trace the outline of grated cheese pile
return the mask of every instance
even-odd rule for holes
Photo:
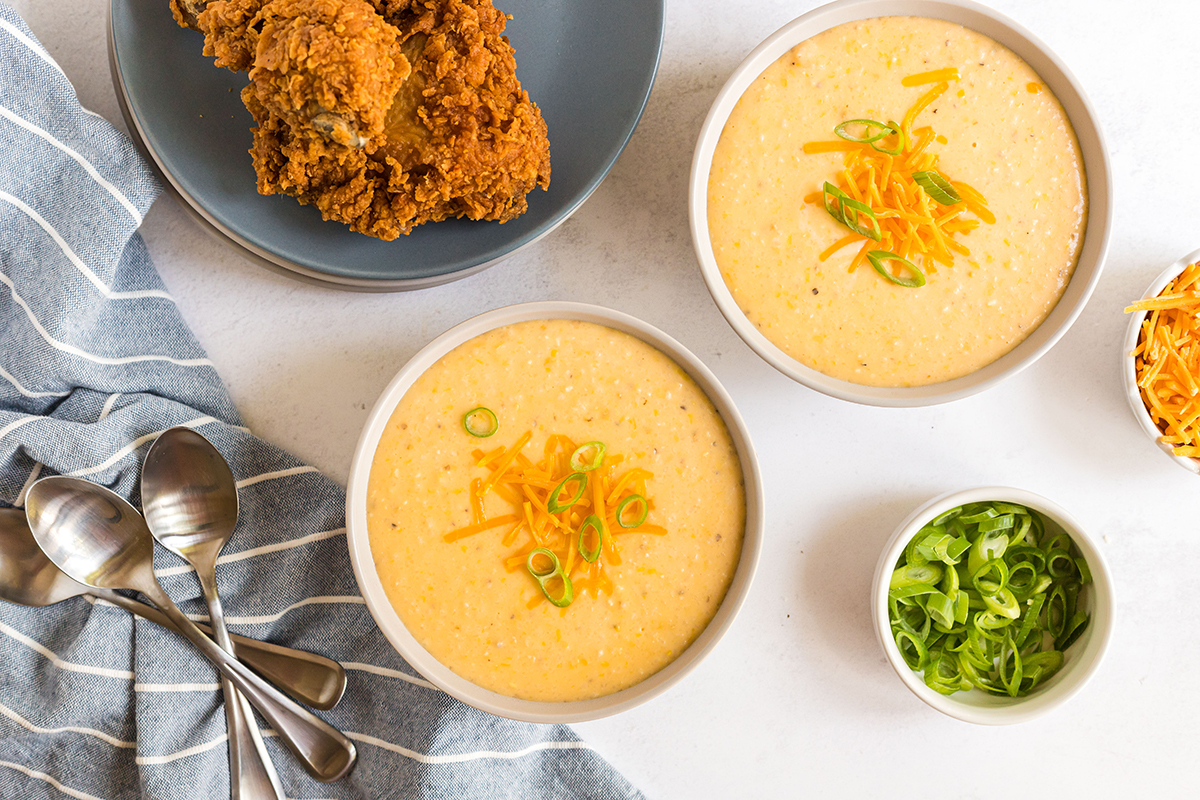
[[[617,475],[617,467],[625,460],[622,455],[607,454],[600,467],[584,472],[586,483],[578,501],[557,513],[550,513],[551,495],[574,470],[569,462],[578,445],[564,435],[552,435],[546,441],[541,459],[535,463],[522,452],[533,436],[528,430],[510,448],[500,447],[491,451],[474,450],[472,456],[477,466],[487,470],[487,477],[472,479],[469,493],[473,523],[445,534],[444,541],[452,542],[490,530],[503,529],[502,545],[517,548],[503,563],[508,573],[524,569],[530,553],[542,547],[554,552],[578,595],[591,591],[593,598],[613,592],[613,584],[604,566],[621,564],[620,548],[613,535],[636,534],[666,535],[665,527],[644,522],[634,527],[623,527],[616,518],[620,504],[634,494],[646,498],[646,512],[654,509],[645,488],[653,473],[635,466]],[[600,556],[589,564],[579,552],[579,533],[584,522],[593,513],[601,519],[605,528]],[[490,491],[513,507],[511,513],[485,517],[484,498]],[[540,588],[526,605],[531,609],[547,601]],[[560,503],[570,499],[577,487],[573,482],[558,499]]]
[[[1162,434],[1160,441],[1174,446],[1174,453],[1179,456],[1200,458],[1200,347],[1200,326],[1195,313],[1200,306],[1200,261],[1185,268],[1179,276],[1169,283],[1157,297],[1136,302],[1126,308],[1125,312],[1147,311],[1138,344],[1133,353],[1137,381],[1144,404]]]
[[[837,176],[837,187],[850,197],[869,206],[875,215],[881,234],[880,242],[854,232],[844,236],[820,254],[819,259],[824,261],[841,248],[857,242],[864,242],[849,266],[852,272],[865,262],[869,250],[891,251],[910,261],[918,256],[925,272],[936,272],[936,265],[953,266],[955,254],[970,256],[970,250],[954,238],[977,228],[981,221],[992,225],[996,220],[982,195],[968,184],[951,180],[950,184],[962,199],[960,203],[942,205],[930,197],[912,176],[915,172],[936,171],[939,157],[927,149],[932,142],[947,143],[929,126],[913,127],[917,116],[949,89],[949,81],[959,79],[958,68],[947,68],[905,77],[901,83],[907,87],[935,83],[907,112],[899,126],[903,133],[903,149],[895,136],[887,136],[889,150],[901,149],[899,155],[884,154],[869,144],[841,140],[806,143],[802,150],[807,154],[845,152],[844,167]],[[803,197],[806,203],[822,203],[823,192],[816,192]],[[977,219],[963,218],[965,212],[973,214]]]

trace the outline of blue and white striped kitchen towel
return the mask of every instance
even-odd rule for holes
[[[348,689],[338,709],[322,715],[357,741],[360,762],[348,780],[326,785],[313,782],[273,736],[266,742],[289,798],[634,798],[642,796],[567,727],[530,725],[499,719],[461,704],[421,680],[380,635],[356,588],[344,538],[344,493],[335,483],[246,431],[212,364],[191,334],[135,231],[160,190],[155,177],[125,137],[103,119],[82,109],[68,80],[14,11],[0,4],[0,424],[0,505],[21,506],[28,486],[41,475],[70,474],[109,486],[136,503],[141,457],[160,430],[186,424],[207,436],[230,461],[241,490],[241,524],[219,564],[219,579],[233,631],[329,655],[347,666]],[[0,798],[228,798],[225,721],[215,672],[182,640],[113,606],[78,598],[38,610],[0,603]],[[159,548],[158,573],[168,592],[197,618],[203,610],[197,581],[185,565]]]

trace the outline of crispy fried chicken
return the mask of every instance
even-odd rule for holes
[[[250,82],[241,97],[256,121],[252,152],[260,194],[286,193],[318,208],[326,219],[344,222],[357,231],[389,241],[422,223],[456,217],[505,222],[527,210],[526,193],[549,184],[550,166],[545,121],[515,77],[514,51],[503,34],[506,17],[484,0],[170,0],[177,22],[205,33],[205,54],[214,57],[218,66],[249,72]]]

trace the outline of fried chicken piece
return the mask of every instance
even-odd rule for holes
[[[216,65],[237,72],[247,71],[253,63],[261,26],[256,19],[265,0],[171,0],[171,10],[178,24],[199,31],[205,35],[204,55],[214,57]]]
[[[333,143],[360,149],[383,132],[384,119],[400,85],[411,72],[408,61],[401,53],[396,28],[383,20],[366,0],[272,0],[263,6],[258,16],[263,23],[258,39],[248,90],[254,94],[257,105],[296,130],[312,128]]]
[[[286,193],[319,209],[326,220],[342,221],[357,231],[389,241],[423,223],[457,217],[505,222],[527,211],[526,193],[549,184],[550,164],[545,122],[516,79],[513,50],[504,36],[505,16],[484,0],[208,0],[171,0],[177,21],[205,33],[205,53],[232,70],[249,69],[251,82],[241,96],[257,122],[252,150],[260,194]]]

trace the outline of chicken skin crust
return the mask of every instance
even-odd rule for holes
[[[549,186],[550,163],[545,121],[516,78],[513,50],[503,33],[507,19],[486,0],[265,0],[171,0],[177,22],[205,33],[205,53],[230,70],[248,70],[251,81],[241,96],[256,122],[252,152],[260,194],[288,194],[319,209],[326,220],[342,221],[356,231],[390,241],[419,224],[455,217],[506,222],[527,211],[527,192]]]

